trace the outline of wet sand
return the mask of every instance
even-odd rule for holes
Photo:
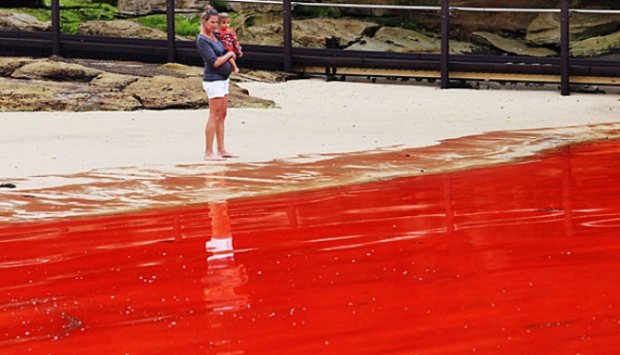
[[[0,189],[0,223],[113,213],[318,188],[404,176],[424,175],[513,161],[557,146],[589,140],[619,138],[620,106],[616,95],[575,94],[564,98],[555,91],[461,90],[441,90],[431,87],[323,81],[315,79],[275,84],[245,83],[253,95],[276,100],[278,109],[231,109],[228,121],[228,147],[242,157],[221,163],[202,162],[203,128],[207,111],[166,111],[55,113],[2,113],[0,183],[15,184],[15,189]],[[213,181],[226,181],[226,187],[222,187]]]

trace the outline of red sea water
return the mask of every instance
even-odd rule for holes
[[[220,353],[389,353],[426,354],[501,353],[612,354],[620,345],[620,141],[570,145],[514,164],[313,190],[116,215],[0,225],[0,354],[73,354]]]

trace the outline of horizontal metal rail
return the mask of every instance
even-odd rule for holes
[[[332,67],[334,66],[413,70],[438,70],[441,58],[439,54],[379,52],[330,49],[302,48],[294,47],[292,53],[295,65]],[[132,60],[150,62],[166,62],[167,41],[162,40],[73,35],[62,34],[61,39],[64,57],[71,57]],[[559,74],[560,58],[541,58],[518,56],[473,55],[450,55],[451,69],[467,70],[478,72],[492,71],[500,73],[548,74]],[[0,52],[33,55],[51,55],[49,46],[52,36],[50,32],[24,32],[0,31]],[[263,69],[282,70],[283,62],[283,47],[256,45],[244,45],[244,57],[240,59],[245,67]],[[620,77],[620,65],[615,61],[601,61],[574,57],[571,61],[571,75],[595,75]],[[202,65],[202,60],[196,50],[195,41],[176,41],[177,62],[194,65]]]
[[[291,1],[291,6],[318,7],[347,8],[370,9],[404,10],[417,11],[441,11],[441,6],[394,5],[355,4],[345,3],[316,3]],[[503,7],[479,7],[449,6],[450,11],[473,12],[498,12],[521,13],[560,13],[561,9],[551,8],[525,8]],[[604,9],[570,9],[569,12],[595,14],[620,14],[620,10]],[[254,4],[263,4],[282,5],[283,1],[259,0],[221,0],[220,2],[249,3]]]

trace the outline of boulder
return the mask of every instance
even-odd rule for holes
[[[28,63],[32,62],[33,60],[32,58],[22,57],[0,57],[0,76],[5,77],[11,76],[15,70]]]
[[[11,77],[18,79],[46,79],[56,81],[66,81],[89,82],[103,72],[99,71],[101,70],[94,69],[77,64],[45,60],[36,60],[24,65],[17,69],[12,73]]]
[[[584,40],[571,42],[571,55],[577,57],[587,57],[600,56],[615,51],[620,50],[620,31],[604,36],[598,36],[585,39]]]
[[[0,10],[0,30],[27,31],[50,31],[51,27],[51,22],[47,21],[43,22],[38,20],[33,16],[23,13],[13,12],[6,10]]]
[[[606,35],[620,29],[620,15],[579,14],[572,14],[570,21],[570,40],[579,40],[594,36]],[[560,14],[544,13],[536,17],[536,19],[528,26],[527,30],[526,39],[530,42],[539,45],[559,45],[560,39]]]
[[[526,41],[518,39],[507,38],[488,32],[474,32],[474,34],[492,46],[501,50],[507,53],[526,56],[537,57],[548,57],[557,55],[556,51],[543,47],[531,47]]]

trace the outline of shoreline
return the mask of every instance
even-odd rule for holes
[[[579,126],[620,121],[620,104],[616,95],[579,94],[563,97],[556,92],[541,90],[525,91],[453,89],[443,90],[434,87],[346,82],[326,82],[315,78],[277,83],[243,83],[253,96],[274,100],[278,107],[274,109],[230,109],[227,124],[227,147],[241,157],[226,163],[243,163],[262,162],[308,154],[329,154],[384,149],[388,147],[413,148],[433,145],[442,140],[496,131]],[[202,163],[203,131],[209,110],[168,110],[160,111],[108,112],[5,112],[0,114],[2,149],[0,153],[0,182],[13,178],[79,173],[102,168],[160,166]]]
[[[257,198],[285,193],[308,191],[403,178],[411,178],[455,173],[459,171],[491,168],[506,164],[519,164],[535,161],[538,156],[571,146],[620,139],[620,122],[588,126],[497,132],[445,140],[438,145],[418,148],[367,151],[363,152],[301,156],[295,159],[284,159],[261,163],[240,163],[224,165],[187,164],[168,168],[145,167],[137,168],[97,169],[87,173],[16,180],[18,188],[0,193],[0,204],[7,209],[0,211],[0,221],[19,224],[26,222],[123,214],[247,198]]]
[[[441,173],[513,162],[564,145],[599,140],[620,138],[620,109],[616,97],[609,95],[577,95],[563,97],[554,92],[536,91],[481,91],[452,89],[445,91],[433,88],[308,80],[278,84],[251,83],[246,86],[253,94],[272,99],[280,105],[275,109],[230,109],[228,128],[229,148],[242,157],[221,162],[202,162],[202,132],[207,110],[185,111],[96,112],[79,113],[47,112],[2,114],[0,120],[6,129],[0,133],[2,143],[0,184],[14,184],[15,188],[0,188],[0,221],[12,223],[117,213],[352,184],[391,178]]]

